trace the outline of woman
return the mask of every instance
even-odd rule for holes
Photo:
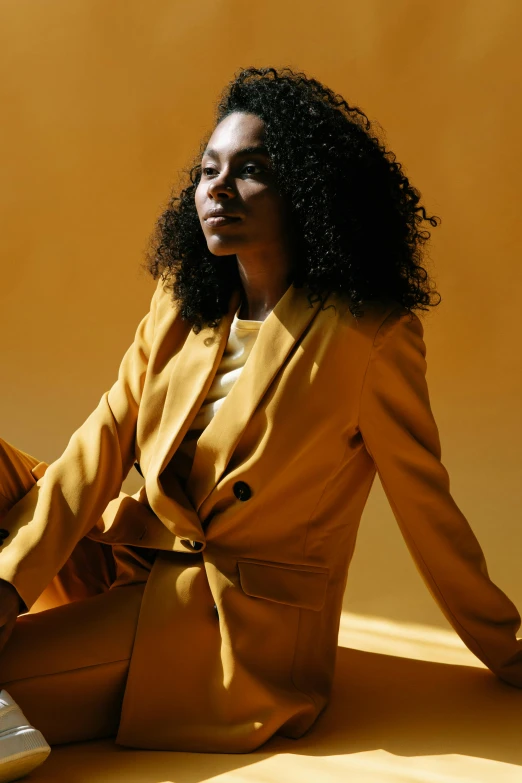
[[[159,221],[147,267],[158,282],[150,308],[121,364],[117,381],[72,438],[61,457],[48,466],[4,443],[0,490],[6,499],[0,558],[2,643],[0,682],[50,744],[113,735],[126,747],[242,753],[256,748],[276,732],[296,739],[310,727],[326,704],[331,687],[343,593],[358,524],[377,469],[410,551],[441,609],[469,648],[502,680],[522,688],[522,644],[515,637],[521,619],[512,603],[489,579],[482,552],[468,524],[451,497],[425,381],[426,362],[421,321],[415,312],[436,304],[439,298],[422,264],[422,248],[437,220],[428,216],[399,164],[373,134],[365,115],[313,79],[292,71],[250,68],[239,72],[219,101],[216,126],[192,169],[190,185],[173,199]],[[119,490],[134,462],[145,479],[145,486],[131,498]],[[56,608],[15,617],[46,597]]]

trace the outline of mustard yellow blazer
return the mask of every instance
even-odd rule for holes
[[[327,702],[331,687],[343,594],[360,518],[377,470],[411,554],[436,601],[463,641],[490,669],[507,682],[522,688],[522,642],[515,637],[521,621],[514,604],[490,581],[480,546],[450,493],[447,473],[440,460],[440,443],[429,400],[422,323],[393,302],[369,305],[358,320],[334,294],[323,307],[308,304],[305,290],[290,286],[263,324],[244,370],[199,440],[185,492],[168,464],[206,395],[221,358],[240,296],[236,292],[217,331],[207,328],[195,336],[159,280],[148,312],[122,361],[116,382],[73,436],[62,456],[49,466],[42,464],[39,480],[1,523],[13,532],[1,546],[0,576],[13,584],[29,607],[53,578],[82,537],[159,550],[145,589],[117,741],[126,746],[193,751],[244,752],[258,747],[274,733],[297,738],[310,727]],[[137,460],[146,483],[134,497],[121,493],[121,484]]]

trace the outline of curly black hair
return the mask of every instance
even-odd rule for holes
[[[441,301],[422,262],[423,247],[432,234],[423,227],[424,222],[436,227],[441,218],[427,215],[418,190],[411,185],[394,153],[386,150],[364,112],[316,80],[286,67],[282,69],[252,67],[240,70],[224,90],[217,105],[216,125],[232,112],[252,113],[264,120],[266,145],[271,159],[277,187],[289,205],[290,224],[296,252],[287,284],[307,288],[309,302],[325,301],[332,292],[345,298],[354,317],[362,316],[364,301],[393,299],[408,310],[425,310]],[[181,316],[191,323],[196,334],[205,326],[216,327],[229,308],[230,296],[240,282],[235,254],[217,259],[209,250],[199,221],[194,197],[201,175],[201,158],[211,134],[202,143],[195,163],[187,172],[191,183],[178,194],[174,192],[151,237],[145,268],[156,280],[160,275],[171,287],[173,299],[180,307]]]

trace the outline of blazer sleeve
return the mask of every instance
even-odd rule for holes
[[[67,560],[78,541],[92,529],[110,501],[119,495],[122,483],[134,463],[137,417],[153,338],[156,307],[161,288],[161,278],[152,297],[150,308],[137,327],[134,339],[121,361],[117,379],[110,389],[103,394],[97,407],[73,434],[61,456],[47,468],[44,474],[10,510],[2,521],[2,527],[9,531],[9,536],[0,549],[0,577],[14,585],[27,608],[31,606]]]
[[[375,338],[362,390],[359,427],[367,450],[373,459],[384,489],[409,550],[428,588],[452,626],[472,652],[500,678],[517,687],[522,687],[522,640],[515,638],[522,620],[513,603],[490,579],[482,550],[470,526],[450,494],[449,477],[442,463],[438,430],[431,410],[426,379],[425,345],[423,339],[423,326],[416,315],[397,307],[383,322]]]

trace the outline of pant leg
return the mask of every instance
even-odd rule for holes
[[[96,596],[37,613],[25,614],[18,618],[11,637],[0,655],[0,688],[5,688],[17,702],[30,722],[43,733],[49,743],[54,744],[114,736],[117,732],[126,680],[145,583],[117,588]]]
[[[145,583],[152,566],[150,555],[130,547],[110,547],[82,538],[63,568],[42,594],[29,613],[19,617],[8,643],[0,655],[0,687],[5,687],[19,704],[31,723],[40,730],[51,744],[114,736],[117,731],[126,679]],[[31,471],[40,461],[0,439],[0,519],[37,481]]]

